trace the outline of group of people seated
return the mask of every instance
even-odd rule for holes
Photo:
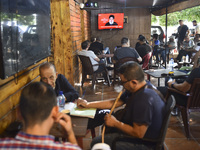
[[[163,60],[163,65],[166,61],[166,54],[169,54],[170,50],[175,49],[175,47],[178,51],[178,55],[176,59],[175,57],[175,61],[179,62],[184,61],[182,57],[188,55],[189,59],[191,59],[193,63],[195,54],[198,55],[197,51],[198,52],[200,48],[200,29],[196,21],[197,20],[192,21],[193,25],[195,28],[194,33],[192,33],[193,39],[189,36],[190,31],[186,25],[184,25],[183,20],[179,20],[179,23],[180,25],[177,30],[177,34],[171,34],[175,36],[169,36],[169,41],[165,45],[159,41],[159,39],[158,34],[153,34],[152,46],[153,48],[153,55],[157,56],[156,57],[156,61],[157,63],[161,63],[161,57]],[[174,38],[177,38],[177,48],[175,44],[175,43]],[[160,58],[159,56],[160,54]]]
[[[166,88],[162,90],[160,87],[158,88],[162,94],[149,82],[145,80],[143,69],[137,62],[130,61],[119,66],[120,83],[123,87],[124,91],[116,105],[118,107],[125,105],[124,111],[122,117],[118,118],[112,114],[111,116],[108,114],[115,100],[96,101],[90,102],[84,99],[79,98],[79,94],[62,74],[58,74],[54,65],[48,62],[41,65],[39,69],[41,80],[41,82],[33,82],[23,89],[20,97],[19,108],[23,123],[23,131],[20,131],[15,138],[8,138],[0,140],[0,147],[7,149],[26,149],[30,148],[37,149],[80,149],[77,143],[72,127],[70,116],[60,112],[57,105],[56,97],[59,93],[59,91],[63,91],[66,102],[76,102],[79,108],[98,108],[94,119],[89,119],[88,124],[88,129],[94,128],[104,123],[108,127],[113,128],[112,132],[105,133],[104,142],[111,147],[114,140],[121,135],[128,135],[139,139],[144,138],[149,138],[154,139],[158,138],[165,113],[165,107],[166,103],[164,97],[166,92]],[[125,37],[121,39],[121,47],[115,50],[113,60],[114,62],[124,57],[134,57],[141,63],[147,54],[152,53],[152,49],[147,42],[146,38],[142,34],[138,38],[138,42],[136,45],[136,49],[130,47],[130,40]],[[200,78],[200,68],[198,63],[196,67],[183,83],[179,84],[174,81],[168,83],[168,86],[184,92],[188,92],[195,78]],[[94,44],[99,45],[96,47],[101,47],[103,52],[102,43],[97,40],[98,43],[93,42],[91,45],[89,41],[84,41],[81,45],[82,49],[79,53],[79,55],[88,56],[93,64],[101,63],[102,60],[98,58],[94,51],[92,51]],[[53,136],[49,135],[49,131],[55,122],[59,123],[63,127],[66,132],[67,142],[55,142]],[[154,145],[149,143],[127,144],[121,142],[117,144],[117,150],[122,148],[127,149],[150,149],[155,149]],[[176,101],[181,105],[186,105],[187,99],[180,99],[180,97],[174,94]],[[97,143],[101,143],[101,135],[92,139],[91,148]],[[103,68],[99,66],[94,66],[94,71],[99,71]]]

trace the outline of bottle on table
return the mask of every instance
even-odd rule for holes
[[[170,61],[169,60],[169,65],[170,71],[173,71],[174,69],[174,61],[172,57]]]
[[[186,55],[186,62],[189,62],[189,57],[190,56]]]
[[[57,98],[57,103],[59,107],[64,107],[65,105],[65,95],[64,97],[63,91],[59,91],[59,94]]]

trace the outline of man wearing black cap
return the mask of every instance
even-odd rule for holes
[[[146,43],[146,39],[145,36],[141,35],[138,37],[139,43],[138,45],[140,45],[136,47],[136,50],[142,59],[142,64],[144,61],[144,59],[143,59],[145,55],[152,52],[152,50],[150,46],[148,46],[150,45]]]

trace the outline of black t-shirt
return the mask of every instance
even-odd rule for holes
[[[178,29],[179,36],[179,40],[183,41],[183,40],[185,37],[186,33],[188,29],[189,28],[185,25],[181,26],[179,26]]]
[[[200,67],[198,68],[196,68],[192,70],[190,74],[186,80],[186,82],[189,82],[187,83],[192,84],[195,78],[200,78]]]
[[[145,134],[144,138],[151,138],[153,139],[158,137],[159,135],[162,124],[163,118],[164,120],[165,108],[165,103],[155,91],[151,89],[145,88],[140,89],[140,90],[133,94],[128,92],[125,95],[124,93],[120,99],[124,101],[126,103],[129,101],[129,103],[126,109],[126,111],[122,121],[124,123],[133,126],[133,123],[144,124],[148,125],[148,128]],[[129,98],[130,99],[132,100],[130,102]]]
[[[143,59],[144,56],[150,52],[151,52],[151,48],[147,43],[146,45],[145,43],[137,47],[136,51],[137,51],[141,58],[142,57]]]
[[[91,44],[89,48],[89,50],[91,50],[97,55],[101,54],[104,49],[103,46],[103,44],[98,42],[95,42],[91,43]]]

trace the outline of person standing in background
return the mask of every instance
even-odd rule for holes
[[[188,36],[189,32],[188,26],[186,25],[184,25],[183,20],[179,20],[179,23],[180,25],[177,30],[177,34],[176,38],[178,38],[177,45],[178,50],[180,50],[180,45],[182,44],[185,37],[186,36]]]

